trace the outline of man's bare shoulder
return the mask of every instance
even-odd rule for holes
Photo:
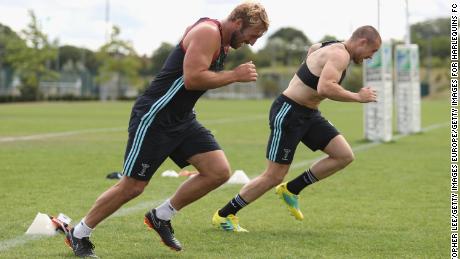
[[[219,29],[217,25],[213,23],[209,22],[201,22],[192,28],[186,35],[183,40],[183,45],[187,50],[190,43],[195,41],[195,44],[204,48],[217,49],[221,42]]]
[[[308,50],[307,55],[308,56],[312,53],[317,50],[321,47],[321,43],[317,43],[312,45],[311,45]]]
[[[350,61],[350,55],[343,44],[335,44],[328,49],[327,57],[328,61],[329,61],[337,65],[341,68],[346,68],[348,65]]]
[[[202,22],[198,24],[193,28],[192,28],[188,34],[189,35],[193,37],[206,38],[204,39],[215,38],[219,38],[220,36],[219,28],[216,24],[209,22]]]

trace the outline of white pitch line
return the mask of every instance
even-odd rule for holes
[[[37,240],[45,238],[50,236],[42,235],[22,235],[11,239],[0,241],[0,252],[8,250],[15,247],[23,245],[30,241]],[[110,216],[109,218],[126,216],[144,210],[155,207],[167,198],[163,198],[165,199],[160,200],[145,202],[141,202],[131,207],[124,207],[119,210]]]
[[[9,137],[0,137],[0,143],[21,141],[40,140],[49,138],[70,136],[82,134],[91,133],[110,132],[127,131],[127,127],[116,127],[112,128],[100,128],[80,130],[50,133],[23,136]],[[221,124],[239,122],[259,120],[267,117],[263,115],[243,118],[230,118],[211,120],[206,120],[200,121],[202,124],[209,125]]]
[[[3,251],[5,251],[15,247],[18,246],[22,245],[30,241],[40,239],[46,236],[32,235],[22,235],[8,240],[4,240],[0,242],[0,252]]]
[[[155,207],[161,203],[166,200],[166,197],[160,200],[150,201],[141,202],[133,206],[129,207],[123,207],[110,216],[109,218],[116,217],[121,217],[133,214],[143,210],[147,210]],[[31,241],[37,240],[45,238],[50,236],[40,235],[21,235],[14,238],[6,240],[0,241],[0,252],[8,250],[15,247],[23,245]],[[229,185],[223,185],[219,188],[229,187]]]
[[[0,252],[5,251],[10,249],[24,244],[28,242],[46,237],[47,236],[32,236],[22,235],[11,239],[0,241]],[[154,207],[164,200],[163,198],[162,200],[158,200],[149,202],[142,202],[135,205],[131,207],[122,208],[110,217],[120,217],[129,215],[148,208]],[[384,143],[378,142],[371,143],[363,144],[352,148],[354,152],[363,151],[380,145]],[[291,169],[296,169],[310,164],[324,157],[326,157],[322,156],[314,159],[306,160],[291,165]],[[427,132],[450,125],[447,123],[440,123],[428,126],[422,129],[423,132]],[[412,135],[397,135],[392,139],[396,140],[407,137]]]
[[[223,124],[227,123],[240,122],[250,121],[263,119],[267,119],[267,124],[269,119],[267,115],[258,115],[256,116],[241,118],[229,118],[210,120],[201,120],[203,121],[197,120],[201,123],[207,125]]]
[[[120,131],[125,129],[127,128],[98,128],[94,129],[90,129],[74,131],[58,132],[33,135],[24,136],[10,137],[6,137],[0,138],[0,142],[11,142],[20,141],[39,140],[48,138],[59,137],[69,136],[81,134],[90,133],[107,132]]]

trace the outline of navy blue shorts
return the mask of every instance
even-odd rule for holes
[[[322,117],[320,111],[308,108],[297,103],[282,94],[272,104],[270,112],[270,126],[271,132],[267,147],[266,156],[268,160],[282,164],[291,164],[297,145],[301,142],[313,151],[319,150],[323,150],[334,137],[340,134],[334,126],[329,121]]]
[[[165,122],[172,116],[163,116],[169,112],[165,110],[154,116],[149,113],[150,101],[146,101],[139,98],[134,106],[132,111],[128,129],[129,137],[126,149],[124,163],[123,174],[141,181],[149,181],[160,165],[169,157],[181,168],[189,165],[188,159],[194,155],[207,152],[221,149],[211,132],[199,123],[192,112],[182,123],[175,123]]]

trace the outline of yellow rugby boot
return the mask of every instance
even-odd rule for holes
[[[286,187],[287,183],[282,183],[275,188],[276,193],[279,197],[287,206],[290,213],[298,220],[303,220],[304,217],[302,213],[299,208],[298,201],[299,197],[296,195],[290,192]]]
[[[231,214],[226,217],[221,217],[218,213],[218,211],[216,211],[213,216],[212,219],[212,224],[218,228],[224,230],[224,231],[243,232],[247,232],[249,231],[245,229],[240,226],[238,217],[232,214]]]

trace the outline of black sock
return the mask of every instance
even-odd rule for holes
[[[249,204],[248,202],[244,201],[240,195],[238,194],[222,208],[222,209],[218,211],[219,216],[224,217],[226,217],[231,214],[236,215],[237,212],[244,207]]]
[[[296,195],[298,195],[305,187],[318,181],[318,180],[313,174],[309,168],[308,170],[301,174],[296,178],[287,183],[287,189],[292,193]]]

